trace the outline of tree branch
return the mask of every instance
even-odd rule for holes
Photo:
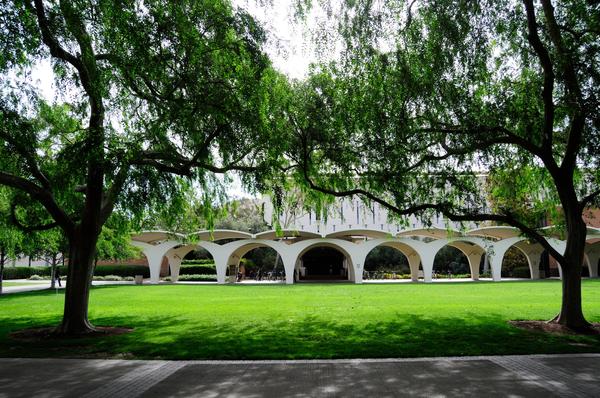
[[[588,204],[594,200],[599,194],[600,196],[600,188],[599,188],[583,198],[582,199],[580,202],[580,205],[581,209],[585,208]]]
[[[58,224],[68,235],[72,235],[75,229],[75,224],[57,204],[51,192],[46,190],[26,179],[1,171],[0,172],[0,184],[8,186],[20,190],[29,194],[31,198],[40,202]]]
[[[32,232],[50,230],[60,225],[55,221],[47,224],[43,224],[32,226],[26,226],[19,221],[17,217],[16,212],[17,203],[13,202],[11,205],[11,209],[10,218],[11,222],[20,230],[27,233]]]
[[[578,152],[582,143],[582,137],[585,120],[585,107],[580,86],[578,80],[574,65],[570,55],[564,45],[561,32],[554,15],[554,8],[549,0],[541,0],[542,5],[550,38],[555,47],[560,58],[558,65],[562,70],[564,78],[571,104],[575,107],[569,128],[565,155],[561,164],[561,169],[570,171],[574,169]]]
[[[42,0],[34,0],[35,8],[29,0],[25,2],[26,7],[36,15],[42,36],[42,40],[50,50],[51,55],[62,60],[67,62],[79,70],[84,67],[79,59],[64,49],[56,39],[50,29],[50,25],[46,16]]]
[[[307,150],[307,146],[303,144],[304,161],[302,165],[303,175],[310,188],[323,193],[337,197],[357,196],[361,196],[377,203],[396,214],[402,216],[417,214],[426,210],[434,210],[439,212],[453,221],[494,221],[508,224],[517,228],[544,247],[557,261],[564,263],[564,256],[551,246],[547,240],[539,233],[534,229],[529,227],[508,214],[504,215],[480,213],[481,214],[460,214],[454,213],[451,209],[451,205],[447,203],[424,203],[403,208],[394,205],[369,191],[358,188],[340,191],[324,187],[314,183],[308,173],[308,164],[310,156]]]
[[[532,0],[524,0],[526,11],[528,31],[527,39],[535,51],[537,55],[543,70],[544,79],[542,95],[544,106],[543,141],[542,147],[547,156],[552,157],[553,132],[554,122],[554,112],[553,93],[555,76],[553,71],[552,62],[548,51],[541,41],[537,29],[537,22],[535,14],[535,8]]]

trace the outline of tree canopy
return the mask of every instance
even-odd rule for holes
[[[385,206],[399,217],[418,214],[426,222],[439,214],[456,221],[491,222],[515,226],[542,245],[563,267],[563,310],[558,320],[575,327],[585,325],[581,314],[579,281],[586,231],[581,215],[585,208],[599,205],[600,78],[599,3],[574,1],[552,4],[550,0],[463,2],[434,0],[430,1],[342,2],[336,15],[340,41],[345,49],[339,61],[324,64],[297,88],[299,101],[290,113],[291,142],[295,143],[289,153],[297,167],[297,181],[321,192],[334,196],[357,195]],[[547,220],[562,225],[568,246],[563,254],[549,243],[542,228]]]
[[[74,2],[66,1],[17,0],[2,3],[0,10],[2,33],[0,63],[2,94],[0,101],[0,183],[19,192],[21,198],[12,205],[22,224],[29,229],[62,228],[69,242],[69,279],[62,330],[69,334],[91,330],[87,317],[87,298],[97,241],[104,225],[115,209],[133,216],[151,208],[178,208],[190,187],[209,196],[220,187],[215,174],[230,171],[245,172],[244,183],[251,187],[276,161],[272,144],[278,131],[270,110],[277,101],[276,94],[284,79],[271,68],[269,59],[263,52],[265,33],[249,14],[222,0],[172,2],[156,1],[133,2],[111,1]],[[18,76],[30,76],[33,68],[44,60],[50,61],[58,96],[52,104],[42,97],[37,87],[20,82]]]

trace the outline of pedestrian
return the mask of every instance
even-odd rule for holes
[[[56,281],[57,282],[59,287],[62,287],[61,284],[60,274],[59,269],[57,266],[55,269],[54,277]]]

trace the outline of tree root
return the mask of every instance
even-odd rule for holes
[[[590,324],[578,327],[573,327],[565,325],[556,321],[557,317],[548,321],[509,321],[510,324],[521,329],[554,334],[587,335],[600,335],[600,323]]]
[[[133,331],[133,328],[115,327],[93,327],[93,329],[86,330],[79,333],[67,332],[69,333],[62,332],[60,327],[46,327],[42,328],[33,328],[16,331],[9,334],[10,337],[17,340],[26,341],[37,341],[61,339],[69,339],[86,338],[101,337],[124,334]]]

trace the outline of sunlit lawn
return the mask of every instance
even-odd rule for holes
[[[50,284],[50,283],[49,279],[48,281],[44,281],[26,282],[19,282],[3,281],[2,286],[5,287],[25,286],[37,285],[42,284]]]
[[[508,324],[508,320],[542,320],[551,318],[559,309],[560,281],[534,281],[529,282],[477,283],[392,284],[384,285],[316,284],[256,286],[179,285],[94,287],[91,294],[90,319],[95,325],[131,327],[135,330],[128,334],[94,339],[56,340],[39,343],[17,342],[8,337],[8,333],[19,329],[53,325],[59,322],[63,304],[62,292],[46,291],[0,296],[0,356],[80,356],[154,358],[245,358],[322,358],[436,356],[528,353],[600,352],[600,338],[596,336],[555,336],[520,330]],[[585,280],[583,284],[584,310],[589,321],[600,322],[600,280]]]

